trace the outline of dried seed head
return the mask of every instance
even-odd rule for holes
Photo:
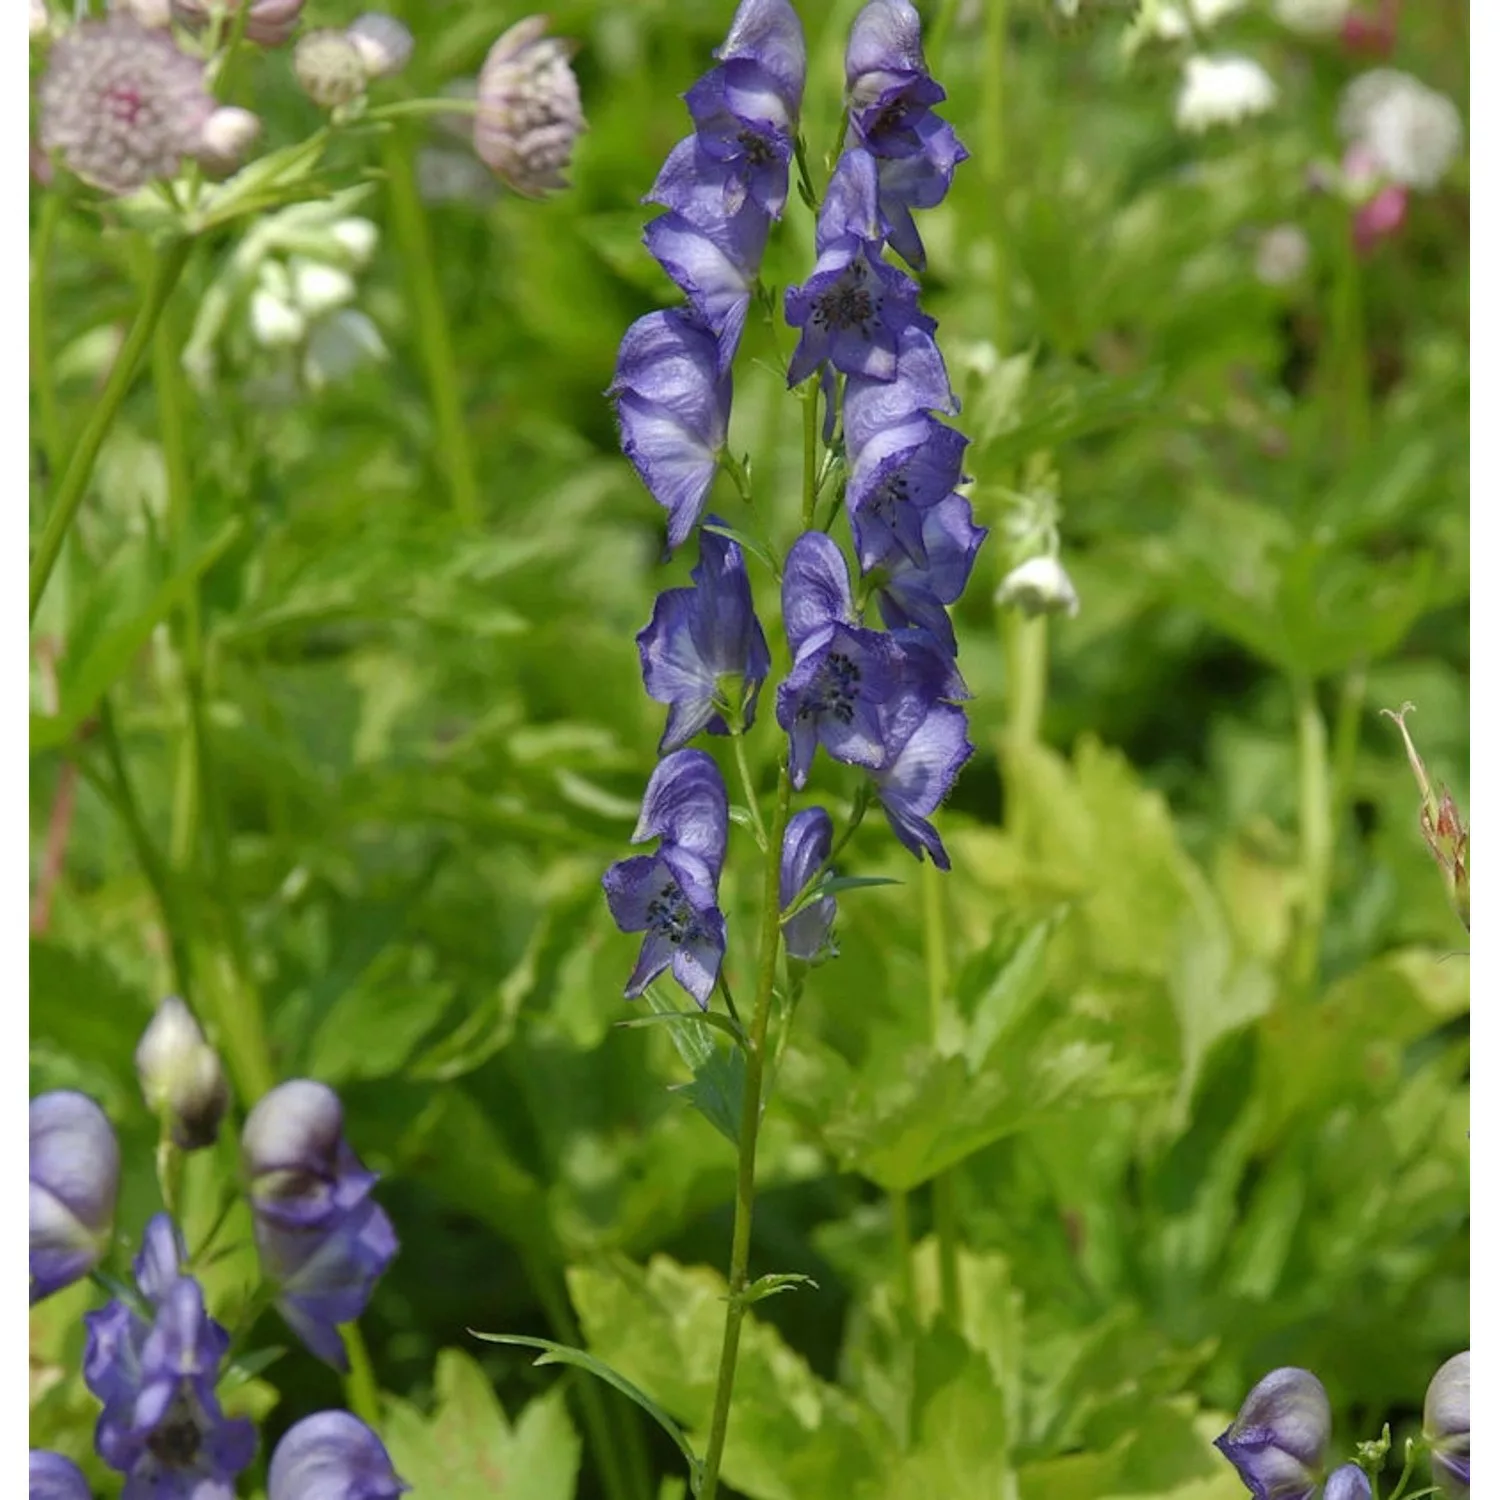
[[[298,82],[313,101],[322,107],[330,109],[351,103],[365,91],[366,69],[359,48],[345,32],[325,29],[308,33],[298,42],[294,54],[294,69]]]
[[[547,18],[533,15],[512,26],[492,47],[480,72],[473,144],[477,154],[513,191],[532,198],[566,186],[564,175],[577,136],[585,129],[576,79],[569,64],[572,44],[545,34]]]
[[[244,24],[244,37],[260,46],[277,46],[286,42],[294,32],[305,0],[250,0],[249,13]],[[209,24],[214,9],[225,11],[232,17],[240,8],[240,0],[170,0],[173,19],[196,32]]]
[[[358,17],[347,29],[346,34],[359,50],[367,76],[371,79],[393,75],[403,70],[410,59],[414,45],[412,33],[399,19],[381,12],[368,12]]]
[[[215,102],[205,89],[203,64],[179,51],[167,33],[142,26],[134,17],[116,14],[100,21],[85,21],[59,40],[53,49],[40,87],[40,137],[43,148],[60,152],[70,169],[85,181],[118,195],[130,194],[154,179],[174,176],[182,157],[196,155]]]

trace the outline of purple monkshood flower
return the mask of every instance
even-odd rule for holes
[[[304,1418],[287,1430],[272,1455],[267,1479],[268,1500],[394,1500],[409,1488],[396,1473],[387,1452],[379,1437],[363,1422],[344,1410],[327,1410]]]
[[[621,343],[615,377],[607,393],[615,399],[622,448],[655,500],[668,511],[668,549],[679,547],[696,524],[711,487],[726,440],[731,394],[730,375],[721,367],[715,338],[680,309],[651,312],[630,325]]]
[[[847,487],[846,500],[861,568],[866,572],[899,551],[912,563],[923,567],[928,562],[923,537],[927,515],[950,496],[963,479],[962,462],[968,438],[924,413],[917,413],[913,420],[888,429],[865,445],[852,465]]]
[[[788,554],[782,580],[783,621],[794,658],[793,670],[777,690],[777,720],[790,738],[789,768],[794,787],[803,787],[817,746],[820,742],[835,760],[875,770],[888,764],[938,700],[966,695],[954,666],[924,637],[911,632],[896,635],[864,628],[855,622],[847,568],[842,553],[826,534],[810,531],[799,538]]]
[[[225,1418],[214,1391],[220,1364],[229,1346],[228,1331],[208,1316],[199,1282],[181,1272],[182,1248],[171,1218],[160,1213],[148,1223],[133,1269],[139,1293],[151,1312],[151,1321],[119,1299],[83,1316],[88,1335],[82,1370],[87,1387],[103,1404],[94,1444],[104,1463],[127,1476],[122,1500],[233,1500],[235,1475],[250,1465],[257,1442],[251,1421]]]
[[[1467,1500],[1470,1484],[1470,1352],[1464,1351],[1445,1362],[1431,1379],[1424,1402],[1424,1434],[1430,1446],[1433,1478],[1449,1500]]]
[[[1332,1472],[1324,1489],[1322,1500],[1373,1500],[1373,1493],[1370,1481],[1365,1472],[1357,1464],[1347,1463],[1340,1466]]]
[[[1256,1500],[1311,1500],[1323,1475],[1324,1458],[1331,1434],[1331,1407],[1325,1388],[1313,1373],[1296,1367],[1283,1367],[1271,1372],[1251,1389],[1231,1426],[1215,1440],[1215,1446],[1228,1458]]]
[[[796,813],[788,822],[783,840],[779,876],[779,902],[783,912],[791,905],[812,877],[820,871],[828,859],[832,843],[832,821],[827,812],[819,806]],[[834,897],[825,895],[811,902],[792,917],[783,919],[782,930],[788,956],[811,962],[829,946],[829,933],[838,908]]]
[[[290,1327],[313,1353],[342,1371],[348,1368],[339,1325],[357,1319],[365,1309],[375,1284],[399,1248],[391,1221],[370,1195],[379,1175],[365,1169],[343,1136],[343,1107],[333,1090],[313,1080],[299,1079],[280,1084],[256,1103],[245,1123],[240,1147],[249,1179],[255,1241],[264,1274],[277,1290],[276,1306]]]
[[[650,778],[632,843],[660,840],[656,853],[626,858],[610,866],[601,879],[611,915],[621,931],[644,933],[639,958],[623,992],[634,999],[669,966],[677,981],[705,1010],[717,981],[726,943],[725,921],[717,905],[717,886],[727,846],[728,800],[721,773],[711,756],[698,749],[679,749],[661,760]]]
[[[955,414],[959,405],[951,389],[944,362],[931,333],[931,325],[910,324],[902,329],[896,342],[895,379],[888,379],[851,375],[846,382],[843,413],[844,433],[850,465],[858,465],[871,444],[888,445],[921,440],[926,430],[922,419],[929,413]]]
[[[104,1255],[112,1233],[120,1170],[119,1149],[115,1134],[102,1110],[92,1099],[77,1091],[59,1090],[31,1099],[29,1111],[30,1143],[30,1300],[33,1304],[86,1276]]]
[[[62,1455],[46,1450],[31,1450],[29,1456],[29,1483],[28,1500],[91,1500],[90,1487],[78,1466]]]
[[[908,554],[895,550],[880,560],[883,573],[875,595],[884,624],[893,631],[914,630],[926,632],[944,652],[957,656],[957,643],[946,607],[957,601],[967,584],[978,549],[988,534],[986,528],[974,526],[970,501],[955,492],[922,515],[922,544],[925,562],[918,565]],[[856,524],[856,541],[862,533]]]
[[[877,247],[851,233],[831,240],[820,252],[812,274],[801,286],[788,286],[784,297],[787,324],[802,331],[788,369],[788,386],[798,385],[826,361],[841,372],[886,381],[896,378],[897,350],[902,331],[913,325],[931,335],[937,323],[917,309],[917,283],[880,258]]]
[[[967,737],[967,719],[961,708],[941,702],[932,705],[917,728],[907,737],[893,758],[873,774],[881,804],[898,839],[920,861],[925,850],[939,869],[948,870],[951,863],[939,836],[928,818],[948,795],[960,769],[974,751]]]
[[[850,108],[850,149],[867,151],[876,161],[878,215],[889,244],[915,269],[923,269],[926,257],[910,211],[935,207],[947,194],[956,166],[969,155],[947,123],[930,108],[945,98],[944,90],[930,77],[922,51],[919,17],[907,0],[870,0],[852,24],[846,54],[846,79]]]
[[[667,590],[658,596],[651,620],[636,636],[646,690],[653,699],[671,706],[659,750],[665,754],[682,747],[704,728],[714,734],[730,734],[732,717],[746,730],[753,724],[757,695],[771,665],[765,635],[754,612],[753,599],[741,549],[738,544],[707,528],[700,532],[700,562],[692,572],[693,586]]]

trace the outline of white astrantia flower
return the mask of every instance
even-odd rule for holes
[[[1239,55],[1209,56],[1198,53],[1185,61],[1183,82],[1176,101],[1175,118],[1179,129],[1189,133],[1200,133],[1220,124],[1231,125],[1269,110],[1277,100],[1277,87],[1264,68],[1252,59]]]
[[[1367,154],[1390,181],[1405,186],[1429,190],[1435,187],[1460,151],[1464,128],[1457,108],[1449,98],[1400,70],[1382,68],[1363,73],[1345,88],[1338,111],[1338,127],[1344,138]]]
[[[1274,10],[1275,18],[1288,28],[1304,34],[1330,33],[1339,29],[1350,12],[1352,0],[1275,0]]]
[[[1062,613],[1071,618],[1077,615],[1080,605],[1075,587],[1059,560],[1048,554],[1028,559],[1010,571],[996,588],[995,603],[999,606],[1015,606],[1029,617],[1045,614]]]
[[[1307,235],[1299,226],[1285,222],[1266,230],[1257,241],[1254,264],[1257,279],[1267,286],[1285,286],[1299,280],[1305,272],[1311,257],[1311,248]]]

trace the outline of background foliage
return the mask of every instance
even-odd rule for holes
[[[1243,130],[1187,138],[1171,126],[1176,65],[1146,50],[1126,67],[1114,18],[1064,24],[1044,5],[1013,5],[1001,92],[986,57],[984,6],[953,3],[931,60],[972,158],[924,226],[927,298],[964,401],[977,520],[995,528],[957,621],[977,748],[942,819],[955,867],[938,894],[872,819],[850,845],[848,868],[905,882],[842,897],[839,958],[810,977],[767,1120],[752,1268],[816,1280],[757,1306],[742,1355],[725,1479],[753,1500],[1144,1496],[1228,1500],[1239,1486],[1207,1445],[1254,1379],[1282,1362],[1315,1368],[1331,1390],[1342,1443],[1414,1422],[1429,1374],[1468,1339],[1467,956],[1416,827],[1417,794],[1384,707],[1410,699],[1427,764],[1467,806],[1467,196],[1461,167],[1370,260],[1352,262],[1345,207],[1307,190],[1306,164],[1337,154],[1336,95],[1358,65],[1251,12],[1232,26],[1281,84],[1278,109]],[[116,1120],[128,1164],[120,1221],[135,1232],[158,1200],[130,1053],[158,995],[188,988],[247,1087],[234,1019],[264,1014],[275,1071],[336,1086],[404,1245],[366,1320],[394,1458],[421,1495],[680,1497],[676,1450],[611,1391],[467,1336],[476,1328],[587,1342],[690,1430],[706,1421],[717,1351],[734,1160],[723,1138],[674,1091],[688,1076],[663,1027],[620,1030],[632,944],[609,924],[598,875],[625,848],[661,726],[640,685],[632,636],[692,558],[660,568],[661,516],[617,451],[605,389],[622,329],[671,290],[639,243],[640,197],[686,120],[676,95],[704,68],[732,7],[707,0],[557,0],[591,120],[568,192],[540,204],[489,191],[428,206],[483,513],[463,519],[422,371],[420,297],[378,174],[354,209],[383,227],[360,297],[391,355],[319,390],[274,385],[252,345],[227,349],[173,426],[143,381],[116,428],[34,636],[32,1088],[85,1087]],[[1001,758],[1008,682],[993,597],[1015,494],[1057,503],[1081,615],[1054,625],[1042,742]],[[131,240],[67,211],[47,265],[61,424],[79,424],[139,291]],[[33,1438],[87,1460],[93,1408],[76,1374],[84,1286],[32,1315]],[[786,534],[797,508],[798,421],[769,366],[741,366],[733,430]],[[410,6],[413,93],[471,74],[513,8],[453,0]],[[1406,10],[1396,62],[1466,104],[1466,8],[1437,0]],[[850,0],[803,8],[811,55],[806,132],[817,154],[832,142]],[[275,1431],[340,1394],[332,1373],[289,1356],[237,1393]],[[930,1182],[948,1172],[961,1240],[959,1317],[941,1316]],[[256,65],[251,97],[282,139],[313,124],[281,53]],[[168,323],[179,347],[232,264],[229,236],[193,261]],[[1259,232],[1288,220],[1312,239],[1306,275],[1270,288],[1253,273]],[[745,981],[756,890],[729,878],[730,977]],[[764,272],[781,286],[810,264],[811,222],[795,211]],[[243,1248],[212,1268],[209,1291],[231,1311],[254,1275]],[[228,1154],[189,1173],[189,1222],[210,1217]],[[186,516],[168,504],[174,464],[189,480]],[[771,733],[751,745],[769,779]],[[358,8],[313,0],[320,21]]]

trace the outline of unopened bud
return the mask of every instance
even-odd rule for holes
[[[228,1105],[228,1087],[220,1060],[185,1003],[174,996],[163,1001],[139,1042],[135,1055],[137,1071],[148,1107],[166,1122],[175,1146],[188,1152],[212,1145]]]
[[[1054,557],[1044,555],[1030,558],[1009,572],[998,587],[995,597],[998,606],[1013,605],[1030,617],[1046,614],[1062,613],[1070,617],[1076,616],[1079,609],[1079,598],[1070,578],[1060,562]]]
[[[412,33],[399,19],[381,12],[368,12],[358,17],[346,30],[346,34],[356,47],[362,59],[367,77],[371,79],[393,75],[403,70],[410,59],[414,44]]]
[[[236,106],[223,106],[213,112],[203,126],[199,159],[209,169],[228,171],[237,167],[260,134],[261,124],[260,118],[250,111]]]
[[[311,32],[301,39],[294,50],[293,65],[297,80],[309,97],[321,107],[330,109],[351,103],[363,94],[366,82],[365,64],[354,41],[342,31],[325,29]]]
[[[577,137],[585,128],[576,79],[569,64],[572,44],[545,34],[546,18],[534,15],[515,24],[497,40],[485,59],[478,81],[478,109],[474,124],[475,153],[515,192],[534,198],[567,185],[563,175]]]
[[[1446,786],[1434,789],[1423,762],[1415,747],[1405,723],[1405,717],[1415,706],[1406,702],[1399,711],[1382,710],[1383,714],[1395,722],[1402,736],[1410,764],[1421,792],[1419,823],[1423,837],[1443,874],[1454,909],[1467,930],[1470,924],[1469,869],[1469,832]]]
[[[296,28],[305,0],[249,0],[243,33],[246,39],[260,46],[279,46],[288,40]],[[199,32],[209,24],[215,12],[227,13],[231,20],[245,0],[188,0],[169,0],[173,18],[191,30]]]

